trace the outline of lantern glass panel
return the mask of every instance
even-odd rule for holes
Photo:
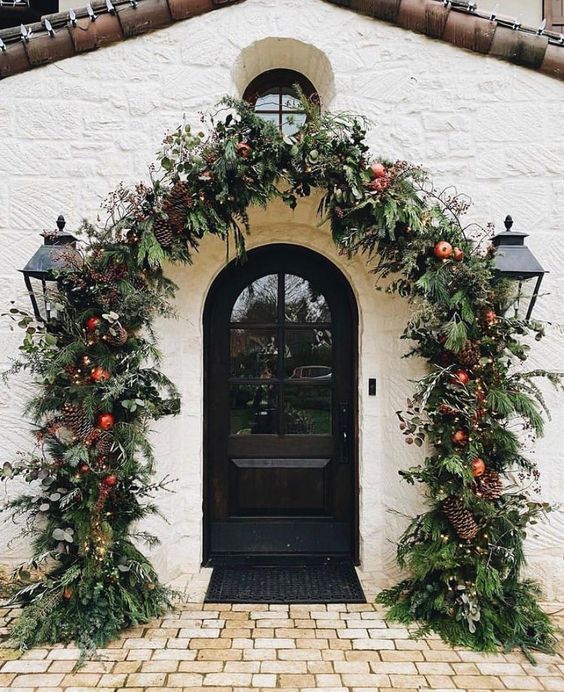
[[[47,322],[57,317],[56,282],[34,277],[25,276],[25,281],[28,292],[36,319],[39,321]]]
[[[511,278],[505,279],[501,288],[501,299],[499,311],[509,318],[524,320],[529,320],[539,292],[542,275],[525,278]]]

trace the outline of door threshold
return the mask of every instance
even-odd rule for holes
[[[202,565],[206,567],[259,566],[323,565],[324,564],[340,564],[345,563],[358,565],[351,556],[346,554],[322,555],[312,555],[308,554],[298,555],[278,555],[280,554],[247,555],[223,554],[211,556]]]

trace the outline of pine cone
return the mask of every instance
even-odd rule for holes
[[[176,207],[169,209],[167,213],[170,227],[174,234],[181,235],[184,229],[185,217],[185,212],[181,209]]]
[[[79,440],[86,440],[92,434],[94,427],[82,408],[68,403],[65,403],[62,408],[63,419],[64,425],[70,429]]]
[[[460,351],[456,354],[456,358],[459,363],[473,369],[478,363],[481,355],[479,347],[474,341],[466,340]]]
[[[104,432],[99,438],[96,447],[97,450],[100,454],[105,455],[109,454],[112,450],[113,443],[113,439],[112,435],[108,432]]]
[[[194,205],[191,189],[188,183],[184,181],[179,181],[172,187],[164,205],[164,210],[168,218],[168,224],[174,234],[181,235],[184,231],[186,220],[186,211]]]
[[[91,432],[84,438],[84,444],[90,447],[96,443],[100,436],[100,432],[97,428],[92,428]]]
[[[78,369],[76,365],[66,365],[64,369],[67,376],[71,379],[75,379],[79,373]]]
[[[455,496],[451,496],[445,500],[442,506],[443,511],[459,537],[463,540],[471,540],[477,535],[479,528],[471,511],[465,508],[463,502]]]
[[[108,334],[106,336],[106,342],[113,346],[121,346],[125,344],[128,338],[128,333],[122,325],[117,323],[110,327]]]
[[[185,181],[178,181],[171,189],[169,197],[169,200],[172,205],[176,205],[181,204],[185,207],[191,207],[193,204],[192,192],[189,184]]]
[[[103,308],[108,309],[120,301],[121,295],[117,288],[110,288],[103,293],[97,297],[98,302]]]
[[[484,498],[490,500],[496,500],[502,495],[503,485],[499,473],[489,469],[484,472],[484,474],[476,480],[474,487],[474,492]]]
[[[147,281],[144,276],[140,275],[137,275],[132,278],[132,283],[134,287],[138,290],[145,290],[147,287]]]
[[[168,248],[172,244],[173,238],[173,233],[168,221],[161,217],[157,217],[154,222],[153,227],[153,232],[161,247]]]

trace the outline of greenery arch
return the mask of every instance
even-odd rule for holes
[[[520,578],[526,527],[549,506],[531,499],[522,487],[503,487],[502,478],[515,468],[522,478],[538,475],[534,464],[523,455],[523,436],[507,424],[518,422],[529,438],[542,432],[542,395],[532,380],[546,372],[525,372],[514,366],[527,356],[526,334],[543,335],[540,325],[501,316],[509,287],[493,273],[491,249],[470,238],[460,219],[468,205],[460,197],[435,194],[421,169],[402,162],[370,162],[362,119],[322,113],[310,106],[308,123],[294,138],[283,137],[275,127],[257,118],[245,104],[227,99],[204,133],[194,133],[187,124],[167,136],[149,184],[118,188],[107,201],[108,220],[104,226],[83,225],[88,244],[79,261],[58,276],[57,316],[46,328],[15,307],[12,314],[26,330],[21,357],[13,369],[28,368],[40,386],[28,409],[36,424],[37,450],[4,467],[4,473],[37,482],[8,505],[13,514],[26,516],[25,530],[34,536],[34,558],[17,572],[19,587],[15,599],[27,604],[12,634],[21,645],[76,640],[85,651],[105,644],[127,626],[149,619],[168,607],[170,594],[136,544],[155,540],[134,528],[137,520],[159,510],[151,498],[168,480],[152,481],[154,462],[147,434],[150,421],[178,410],[175,385],[158,370],[159,355],[151,326],[155,315],[172,315],[168,301],[176,288],[163,274],[164,261],[190,262],[204,234],[234,241],[237,254],[243,258],[248,207],[280,198],[292,208],[315,187],[324,191],[318,214],[329,220],[334,240],[343,253],[363,253],[378,277],[386,279],[386,290],[404,295],[414,307],[403,337],[413,342],[411,353],[427,359],[430,373],[419,382],[405,412],[398,414],[406,443],[429,447],[422,465],[399,472],[408,483],[423,483],[430,509],[413,519],[398,544],[398,562],[409,574],[403,582],[379,595],[380,601],[391,606],[389,617],[405,623],[418,622],[423,633],[433,630],[449,642],[489,651],[499,646],[550,649],[554,642],[553,627],[536,602],[537,586]],[[30,567],[43,575],[31,578]]]

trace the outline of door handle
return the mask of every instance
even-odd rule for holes
[[[351,436],[350,415],[349,407],[347,402],[340,402],[338,406],[338,434],[339,438],[338,443],[338,449],[339,463],[344,464],[350,463]]]

